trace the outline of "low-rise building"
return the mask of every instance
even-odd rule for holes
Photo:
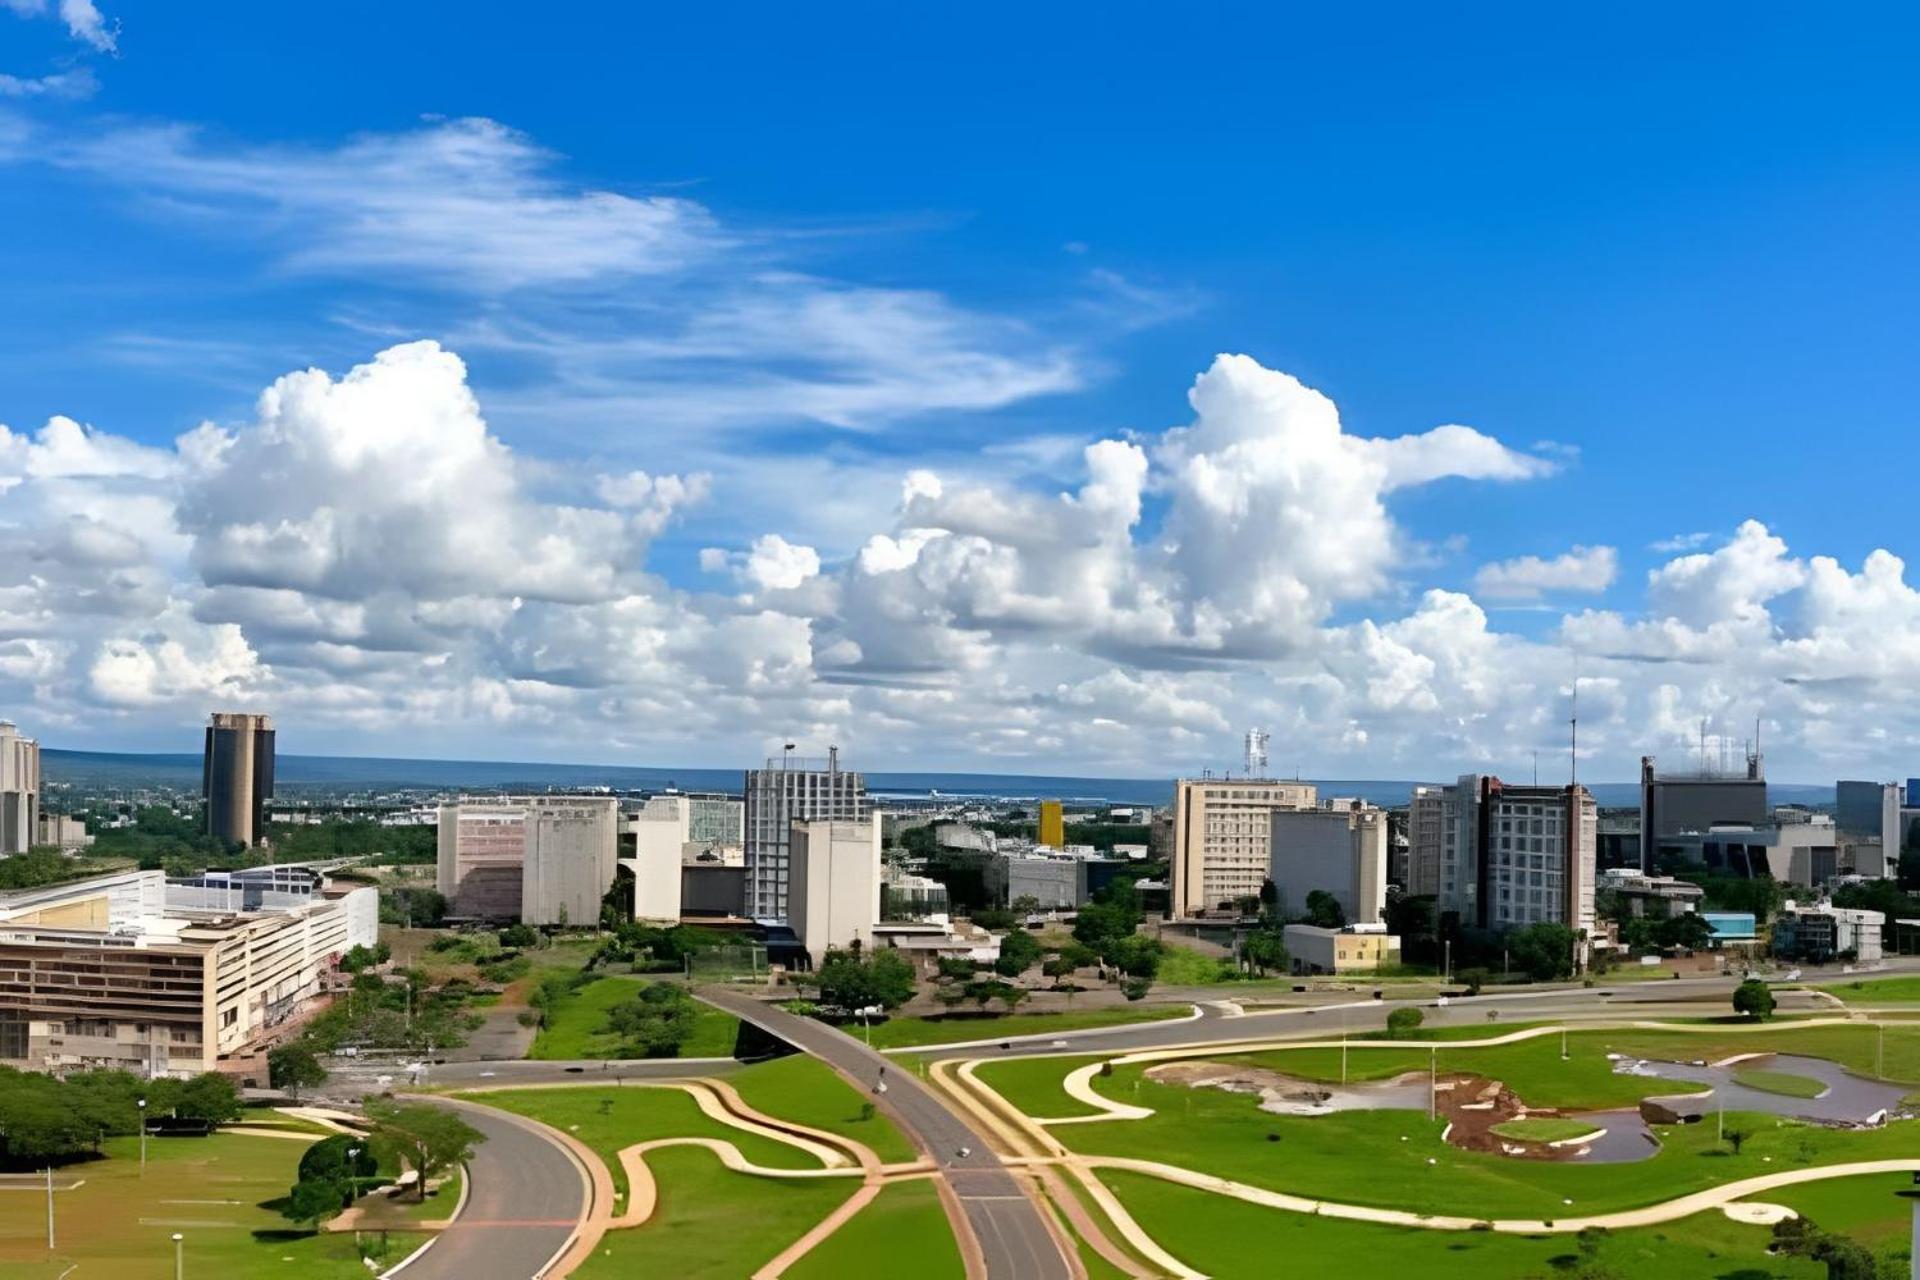
[[[1386,932],[1384,926],[1350,926],[1341,930],[1302,924],[1289,924],[1283,927],[1283,944],[1288,953],[1291,971],[1297,975],[1330,974],[1372,971],[1399,963],[1401,946],[1399,936]]]
[[[1696,911],[1704,899],[1704,891],[1699,885],[1674,877],[1642,874],[1629,868],[1616,867],[1603,870],[1599,873],[1598,888],[1600,892],[1610,892],[1617,896],[1629,914],[1635,917],[1667,918],[1673,915]]]
[[[1006,906],[1028,898],[1033,899],[1040,911],[1071,911],[1084,906],[1127,865],[1121,860],[1091,856],[1050,856],[1036,855],[1004,856],[996,860],[1002,872]]]
[[[472,799],[466,798],[441,805],[438,828],[437,889],[448,898],[454,916],[535,924],[590,924],[598,920],[601,901],[615,877],[618,852],[618,801],[616,797],[560,795]]]
[[[1773,954],[1781,958],[1814,963],[1842,960],[1859,963],[1876,963],[1883,958],[1882,938],[1886,917],[1879,911],[1834,907],[1829,901],[1803,905],[1790,901],[1784,904],[1772,927]]]
[[[161,871],[132,871],[0,895],[0,1065],[53,1072],[111,1067],[150,1076],[183,1076],[221,1068],[271,1040],[275,1031],[326,992],[337,962],[349,949],[378,941],[377,891],[369,887],[342,893],[265,888],[271,877],[226,884],[198,882],[169,885]]]
[[[42,812],[38,818],[35,845],[56,847],[65,852],[76,852],[91,846],[95,840],[81,819],[72,816]]]
[[[1839,832],[1829,816],[1815,813],[1806,820],[1760,825],[1716,825],[1703,831],[1672,834],[1662,837],[1662,849],[1676,853],[1713,871],[1749,877],[1765,877],[1811,889],[1829,884],[1839,872]]]
[[[1385,905],[1388,866],[1388,822],[1386,812],[1357,800],[1334,800],[1319,808],[1273,809],[1267,816],[1270,834],[1268,878],[1274,886],[1277,906],[1283,916],[1303,912],[1308,894],[1320,889],[1335,896],[1348,923],[1378,923]]]

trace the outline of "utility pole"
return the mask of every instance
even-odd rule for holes
[[[147,1149],[147,1127],[145,1117],[145,1113],[148,1103],[146,1098],[143,1097],[137,1100],[140,1128],[140,1172],[143,1177],[146,1165]]]
[[[175,1260],[175,1280],[184,1280],[183,1234],[176,1232],[171,1237],[174,1244]]]
[[[1437,1045],[1430,1048],[1430,1074],[1429,1117],[1430,1121],[1437,1117]]]
[[[53,1173],[50,1163],[46,1169],[47,1242],[47,1247],[50,1252],[56,1248]]]

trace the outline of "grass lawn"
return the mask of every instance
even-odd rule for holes
[[[1819,984],[1816,989],[1827,992],[1848,1003],[1870,1004],[1889,1003],[1920,1003],[1920,974],[1894,977],[1855,979],[1839,982]]]
[[[985,1063],[975,1068],[975,1077],[991,1087],[1016,1108],[1031,1117],[1052,1118],[1092,1114],[1097,1110],[1068,1095],[1061,1086],[1062,1079],[1076,1069],[1103,1059],[1106,1055],[1078,1055],[1073,1057],[1017,1058]]]
[[[872,1115],[862,1119],[862,1110],[868,1100],[825,1064],[805,1055],[796,1054],[743,1068],[727,1077],[749,1104],[768,1114],[854,1139],[873,1149],[885,1163],[904,1162],[917,1158],[918,1151],[877,1107]]]
[[[1567,1038],[1570,1059],[1561,1061],[1559,1035],[1549,1035],[1489,1048],[1440,1049],[1437,1060],[1441,1071],[1470,1071],[1506,1082],[1530,1105],[1539,1107],[1598,1108],[1630,1105],[1647,1096],[1686,1091],[1687,1086],[1651,1077],[1614,1074],[1607,1053],[1677,1061],[1712,1061],[1739,1054],[1771,1051],[1826,1058],[1870,1077],[1874,1070],[1877,1029],[1870,1025],[1803,1027],[1782,1023],[1757,1032],[1719,1034],[1635,1029],[1572,1031]],[[1429,1049],[1356,1039],[1349,1055],[1349,1079],[1384,1079],[1406,1071],[1426,1071]],[[1323,1081],[1340,1079],[1340,1049],[1278,1049],[1229,1059],[1254,1063],[1292,1075]],[[1885,1032],[1885,1063],[1889,1080],[1920,1082],[1920,1026],[1889,1026]]]
[[[1909,1175],[1898,1174],[1840,1179],[1783,1189],[1765,1194],[1766,1201],[1787,1205],[1825,1230],[1846,1234],[1879,1253],[1885,1247],[1902,1247],[1908,1243],[1910,1230],[1910,1203],[1895,1194],[1912,1189]]]
[[[847,1223],[783,1274],[791,1280],[846,1280],[850,1277],[910,1274],[917,1280],[964,1280],[965,1271],[951,1229],[932,1182],[924,1179],[891,1184]]]
[[[1167,942],[1154,978],[1160,985],[1174,987],[1207,986],[1238,982],[1242,977],[1231,961],[1207,955],[1195,949]]]
[[[1843,1131],[1747,1113],[1726,1122],[1750,1134],[1738,1156],[1716,1143],[1712,1124],[1660,1128],[1661,1150],[1649,1160],[1630,1164],[1546,1163],[1464,1151],[1442,1142],[1443,1123],[1416,1111],[1361,1110],[1316,1117],[1288,1117],[1259,1112],[1255,1096],[1156,1083],[1130,1065],[1094,1081],[1101,1094],[1156,1109],[1151,1119],[1057,1127],[1053,1136],[1078,1152],[1152,1158],[1270,1189],[1342,1202],[1473,1217],[1564,1217],[1563,1197],[1571,1199],[1583,1215],[1649,1204],[1749,1176],[1803,1166],[1912,1155],[1920,1146],[1920,1121],[1900,1122],[1877,1130]]]
[[[633,1000],[647,983],[645,979],[621,975],[599,976],[547,1009],[547,1025],[539,1032],[527,1056],[537,1060],[618,1059],[620,1038],[607,1030],[609,1012],[616,1006]],[[677,1056],[689,1058],[731,1056],[739,1029],[738,1020],[729,1014],[697,1004],[694,1031]]]
[[[769,1167],[792,1168],[819,1167],[812,1157],[794,1147],[711,1120],[701,1112],[691,1096],[679,1089],[631,1085],[602,1088],[558,1088],[514,1090],[474,1095],[476,1101],[525,1115],[571,1133],[603,1156],[617,1189],[624,1191],[627,1183],[616,1156],[620,1149],[647,1140],[676,1137],[711,1137],[733,1142],[750,1161]],[[768,1185],[768,1180],[752,1179],[752,1186]]]
[[[105,1143],[106,1159],[71,1166],[61,1175],[85,1180],[77,1190],[56,1192],[56,1248],[51,1257],[45,1247],[45,1198],[28,1192],[0,1192],[0,1273],[12,1280],[54,1280],[72,1268],[74,1280],[149,1280],[171,1274],[172,1233],[184,1234],[187,1274],[203,1276],[284,1276],[294,1280],[363,1280],[368,1275],[351,1234],[308,1235],[261,1204],[281,1198],[294,1180],[304,1144],[276,1137],[223,1133],[207,1138],[149,1139],[147,1171],[140,1174],[137,1138],[114,1138]],[[389,1239],[389,1261],[397,1261],[423,1239],[412,1233],[394,1233]]]
[[[659,1183],[659,1201],[652,1219],[642,1227],[607,1233],[595,1255],[573,1273],[576,1280],[628,1280],[636,1276],[670,1276],[677,1280],[741,1280],[765,1264],[854,1192],[855,1180],[778,1180],[731,1173],[709,1151],[680,1147],[651,1154],[648,1161]],[[932,1252],[924,1242],[915,1242],[914,1261]]]
[[[1044,1013],[933,1018],[897,1017],[872,1027],[872,1045],[877,1049],[928,1046],[1123,1025],[1191,1016],[1192,1008],[1189,1004],[1167,1005],[1141,1004]],[[858,1026],[849,1028],[850,1034],[861,1035]]]
[[[1340,1275],[1362,1265],[1370,1273],[1397,1273],[1429,1280],[1531,1280],[1573,1274],[1579,1262],[1579,1242],[1569,1235],[1515,1236],[1485,1232],[1452,1233],[1361,1224],[1265,1209],[1220,1196],[1132,1174],[1107,1172],[1101,1176],[1143,1228],[1175,1256],[1218,1280],[1263,1280],[1276,1275]],[[1608,1275],[1740,1280],[1821,1280],[1825,1265],[1766,1256],[1769,1233],[1762,1228],[1734,1224],[1719,1214],[1710,1212],[1660,1228],[1611,1233],[1599,1240],[1595,1261]]]
[[[1547,1117],[1523,1117],[1493,1126],[1491,1131],[1496,1135],[1518,1141],[1553,1143],[1581,1137],[1597,1132],[1594,1125],[1586,1121],[1569,1118]]]
[[[1816,1098],[1826,1092],[1827,1086],[1819,1079],[1785,1072],[1759,1069],[1737,1069],[1732,1072],[1732,1080],[1746,1087],[1768,1093],[1803,1099]]]

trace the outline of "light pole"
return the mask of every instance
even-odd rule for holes
[[[1562,1031],[1562,1047],[1561,1057],[1563,1061],[1569,1058],[1567,1035],[1568,1028],[1563,1024]]]
[[[1446,939],[1443,944],[1444,951],[1443,982],[1449,986],[1451,982],[1451,939]]]
[[[1437,1046],[1432,1046],[1430,1050],[1430,1074],[1429,1117],[1430,1121],[1437,1117]]]
[[[46,1169],[47,1242],[47,1247],[50,1252],[56,1248],[54,1194],[51,1164]]]
[[[146,1164],[147,1142],[147,1134],[145,1118],[145,1111],[148,1104],[144,1097],[137,1100],[137,1107],[139,1111],[140,1137],[140,1172],[143,1177]]]
[[[1341,1082],[1344,1087],[1348,1080],[1348,1040],[1347,1011],[1343,1004],[1341,1011]]]
[[[182,1233],[174,1232],[171,1237],[174,1246],[175,1280],[184,1280],[184,1263],[183,1244],[184,1238]]]

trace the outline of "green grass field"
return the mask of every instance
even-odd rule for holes
[[[1097,1110],[1068,1095],[1060,1085],[1065,1076],[1088,1063],[1100,1061],[1104,1055],[1078,1055],[1073,1057],[1017,1058],[985,1063],[975,1068],[975,1077],[991,1087],[1015,1107],[1030,1117],[1051,1118],[1095,1114]]]
[[[898,1017],[872,1027],[872,1045],[877,1049],[929,1046],[1124,1025],[1191,1016],[1191,1005],[1155,1005],[1145,1004],[1053,1012],[953,1018]],[[857,1025],[846,1029],[859,1038],[863,1033]]]
[[[783,1274],[791,1280],[846,1280],[857,1277],[910,1274],[917,1280],[964,1280],[965,1271],[945,1213],[933,1184],[926,1179],[891,1184],[847,1223]]]
[[[1554,1143],[1582,1137],[1596,1132],[1595,1126],[1589,1122],[1576,1119],[1552,1117],[1522,1117],[1493,1126],[1491,1131],[1496,1135],[1516,1141],[1543,1143]]]
[[[1732,1072],[1732,1079],[1739,1084],[1758,1091],[1801,1099],[1814,1099],[1826,1092],[1827,1086],[1818,1079],[1786,1072],[1757,1069],[1737,1069]]]
[[[614,1059],[619,1054],[619,1037],[606,1030],[609,1010],[633,999],[646,984],[644,979],[623,975],[605,975],[597,978],[564,997],[546,1011],[547,1023],[536,1038],[527,1056],[537,1060]],[[695,1030],[677,1056],[688,1058],[731,1056],[740,1025],[733,1016],[700,1004],[696,1015]]]
[[[1167,942],[1154,978],[1162,986],[1175,987],[1208,986],[1240,982],[1242,978],[1231,962],[1205,954],[1196,949]]]
[[[50,1256],[45,1246],[45,1199],[26,1190],[0,1193],[0,1274],[11,1280],[54,1280],[72,1269],[73,1280],[155,1280],[172,1274],[172,1233],[182,1233],[188,1276],[283,1276],[293,1280],[363,1280],[368,1275],[351,1234],[303,1234],[264,1204],[283,1196],[293,1181],[304,1143],[275,1137],[224,1133],[207,1138],[150,1139],[144,1177],[139,1168],[137,1138],[117,1138],[104,1145],[109,1158],[72,1166],[57,1176],[85,1179],[79,1189],[55,1193],[57,1247]],[[424,1238],[411,1232],[390,1235],[388,1262],[396,1262]]]
[[[854,1139],[872,1148],[884,1163],[905,1162],[917,1158],[918,1152],[893,1123],[879,1109],[863,1120],[862,1109],[868,1100],[821,1061],[797,1054],[745,1067],[727,1077],[749,1104],[768,1114]]]
[[[710,1151],[687,1148],[662,1150],[648,1157],[660,1188],[654,1218],[641,1227],[607,1233],[594,1256],[573,1273],[577,1280],[628,1280],[636,1276],[669,1276],[676,1280],[741,1280],[765,1264],[853,1193],[854,1180],[776,1180],[729,1172]],[[933,1252],[923,1243],[914,1256]]]
[[[1444,1232],[1386,1227],[1276,1211],[1138,1175],[1107,1171],[1101,1177],[1144,1228],[1175,1256],[1218,1280],[1264,1280],[1277,1275],[1343,1275],[1361,1266],[1370,1273],[1397,1273],[1429,1280],[1540,1280],[1577,1273],[1580,1243],[1569,1235],[1516,1236],[1486,1232]],[[1825,1265],[1767,1256],[1768,1231],[1734,1224],[1716,1212],[1689,1218],[1663,1228],[1611,1233],[1597,1241],[1597,1274],[1712,1280],[1822,1280]]]
[[[1875,1004],[1920,1003],[1920,974],[1894,977],[1855,979],[1818,985],[1816,989],[1827,992],[1850,1004]]]

